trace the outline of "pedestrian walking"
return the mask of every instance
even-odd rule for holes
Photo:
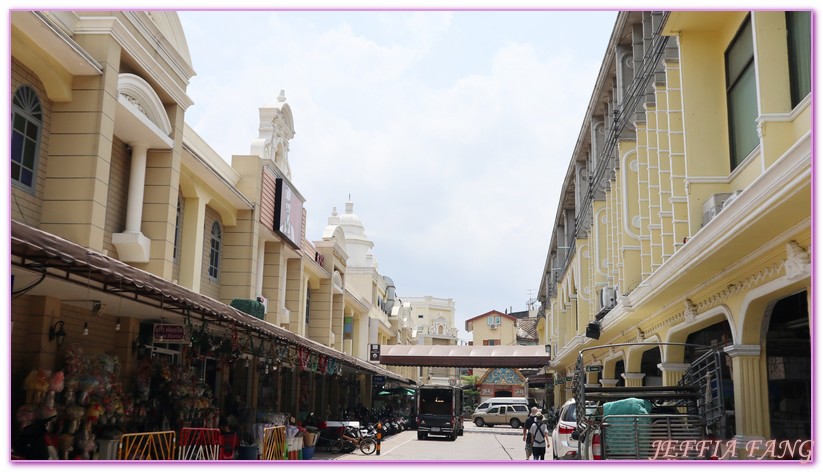
[[[524,423],[523,432],[523,439],[525,443],[526,460],[530,459],[532,455],[532,437],[529,431],[531,427],[535,421],[535,417],[539,414],[539,410],[536,406],[531,408],[530,414]]]
[[[548,429],[543,420],[543,414],[538,413],[534,421],[529,430],[532,441],[532,454],[535,460],[545,460],[545,456],[547,443]]]

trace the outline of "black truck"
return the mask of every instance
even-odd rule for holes
[[[463,390],[457,387],[437,385],[424,385],[419,388],[417,403],[417,422],[418,440],[427,439],[429,434],[446,436],[453,440],[463,435],[462,402],[463,398]]]

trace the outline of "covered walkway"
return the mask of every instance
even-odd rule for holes
[[[384,365],[412,366],[453,367],[486,368],[506,367],[517,368],[540,368],[548,366],[551,359],[544,346],[458,346],[435,345],[380,345],[380,363]]]

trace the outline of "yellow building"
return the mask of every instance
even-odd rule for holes
[[[723,347],[727,364],[725,371],[727,421],[723,434],[742,445],[751,440],[803,440],[811,438],[811,345],[809,324],[811,300],[811,20],[809,12],[755,11],[620,12],[619,13],[562,188],[540,290],[544,314],[541,341],[552,346],[555,406],[571,397],[570,377],[580,348],[624,342],[688,342]],[[605,385],[669,385],[679,381],[691,353],[651,346],[611,349],[607,354],[583,359],[587,365],[599,365],[603,371],[588,373],[587,382]],[[749,457],[761,457],[764,444]]]
[[[63,370],[65,359],[82,349],[84,356],[107,356],[120,367],[117,383],[131,390],[145,360],[178,365],[185,358],[213,395],[222,415],[241,404],[290,415],[335,412],[341,407],[370,403],[372,374],[409,385],[415,382],[367,362],[366,337],[355,337],[367,327],[372,305],[346,288],[347,252],[343,236],[330,234],[313,243],[306,237],[303,198],[288,165],[289,142],[295,133],[293,114],[282,92],[276,103],[261,107],[259,135],[248,154],[234,155],[230,165],[184,122],[185,110],[193,104],[185,89],[195,73],[176,12],[119,11],[15,11],[11,13],[11,263],[12,267],[11,336],[12,409],[39,398],[24,381],[31,372]]]

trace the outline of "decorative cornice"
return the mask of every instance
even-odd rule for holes
[[[810,275],[811,271],[810,254],[795,241],[793,240],[786,244],[786,251],[787,257],[784,263],[785,271],[787,279],[791,281],[800,279]]]
[[[622,373],[621,377],[626,380],[641,380],[647,375],[644,373]]]
[[[732,345],[726,347],[723,349],[729,356],[733,358],[738,357],[759,357],[761,353],[761,345]]]
[[[661,371],[666,372],[677,372],[682,373],[686,371],[691,365],[687,363],[660,363],[656,365]]]
[[[685,299],[685,304],[684,317],[686,322],[689,323],[693,321],[696,317],[698,313],[697,308],[689,298]]]

